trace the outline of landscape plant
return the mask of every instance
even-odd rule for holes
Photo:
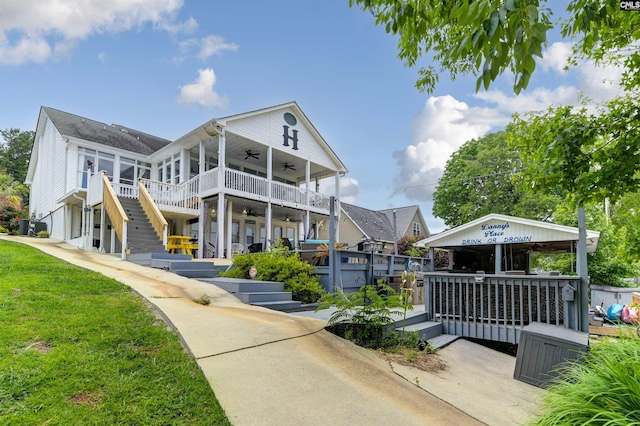
[[[548,388],[548,392],[542,398],[544,413],[531,423],[538,425],[640,425],[640,338],[622,337],[616,339],[609,339],[592,345],[583,362],[575,362],[561,366],[559,378]]]
[[[12,205],[6,204],[0,207],[0,224],[3,228],[7,229],[9,233],[14,234],[18,232],[20,221],[21,212],[16,208]]]
[[[256,268],[256,280],[280,282],[284,283],[284,290],[292,293],[292,299],[306,303],[316,303],[325,290],[319,282],[319,278],[313,274],[314,268],[308,262],[301,260],[298,254],[292,252],[286,247],[278,245],[268,251],[257,253],[247,253],[234,256],[232,268],[219,275],[224,277],[250,279],[249,272],[252,266]]]
[[[226,425],[230,424],[205,377],[195,361],[180,344],[179,340],[156,315],[148,303],[132,292],[130,288],[115,280],[56,259],[28,246],[0,240],[0,425],[72,425],[89,424],[119,425]]]
[[[375,349],[387,348],[400,345],[409,345],[417,348],[419,343],[416,333],[399,336],[390,326],[396,323],[393,314],[406,313],[406,309],[412,309],[406,297],[397,294],[394,289],[387,285],[384,280],[380,279],[374,284],[368,284],[363,286],[357,291],[349,293],[337,292],[325,294],[320,300],[320,304],[316,311],[334,307],[335,311],[331,315],[327,323],[332,326],[339,325],[344,326],[344,337],[360,346]]]

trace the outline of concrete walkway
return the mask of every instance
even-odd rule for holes
[[[513,357],[461,340],[440,351],[439,355],[450,367],[445,371],[430,373],[388,362],[375,352],[358,347],[324,330],[325,320],[292,315],[244,304],[232,295],[212,285],[179,276],[166,271],[139,266],[112,256],[86,252],[55,240],[24,237],[1,237],[4,240],[27,244],[72,264],[95,271],[124,283],[151,303],[177,333],[199,364],[233,425],[471,425],[475,424],[504,425],[522,424],[535,415],[542,390],[512,378],[515,364]],[[210,306],[199,305],[192,300],[204,294],[212,298]]]

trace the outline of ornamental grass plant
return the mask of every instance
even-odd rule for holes
[[[180,344],[178,338],[156,316],[152,308],[124,284],[96,273],[68,264],[24,245],[0,240],[0,425],[117,425],[225,425],[229,423],[209,384],[195,361]]]
[[[640,339],[632,337],[621,337],[616,339],[607,339],[592,346],[584,362],[571,363],[562,367],[560,377],[549,389],[543,400],[544,413],[531,423],[538,425],[615,425],[623,426],[640,425]]]

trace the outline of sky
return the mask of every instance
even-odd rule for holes
[[[586,97],[594,102],[610,99],[619,92],[620,69],[599,67],[587,61],[568,71],[563,70],[572,45],[553,33],[527,89],[517,96],[512,93],[513,75],[503,75],[489,90],[476,93],[474,76],[451,79],[443,73],[433,94],[419,93],[415,87],[418,67],[427,65],[428,57],[409,69],[397,57],[397,40],[375,24],[374,17],[343,0],[237,0],[233,1],[157,0],[0,0],[0,129],[35,130],[40,107],[47,106],[109,124],[118,124],[173,141],[208,120],[295,101],[350,171],[341,181],[341,200],[374,210],[419,204],[431,233],[445,230],[443,221],[432,216],[432,195],[449,157],[467,141],[504,128],[514,113],[543,110],[552,106],[577,105]],[[558,0],[552,6],[568,3]]]

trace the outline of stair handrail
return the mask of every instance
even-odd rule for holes
[[[106,172],[102,171],[103,181],[103,200],[106,211],[110,218],[114,229],[122,244],[122,258],[126,260],[127,245],[128,247],[127,236],[127,230],[129,219],[124,210],[115,193],[107,176]]]
[[[149,219],[153,228],[158,236],[158,238],[162,240],[165,247],[167,246],[168,232],[168,223],[162,214],[157,205],[143,183],[142,179],[138,179],[139,196],[140,203],[145,213]]]

